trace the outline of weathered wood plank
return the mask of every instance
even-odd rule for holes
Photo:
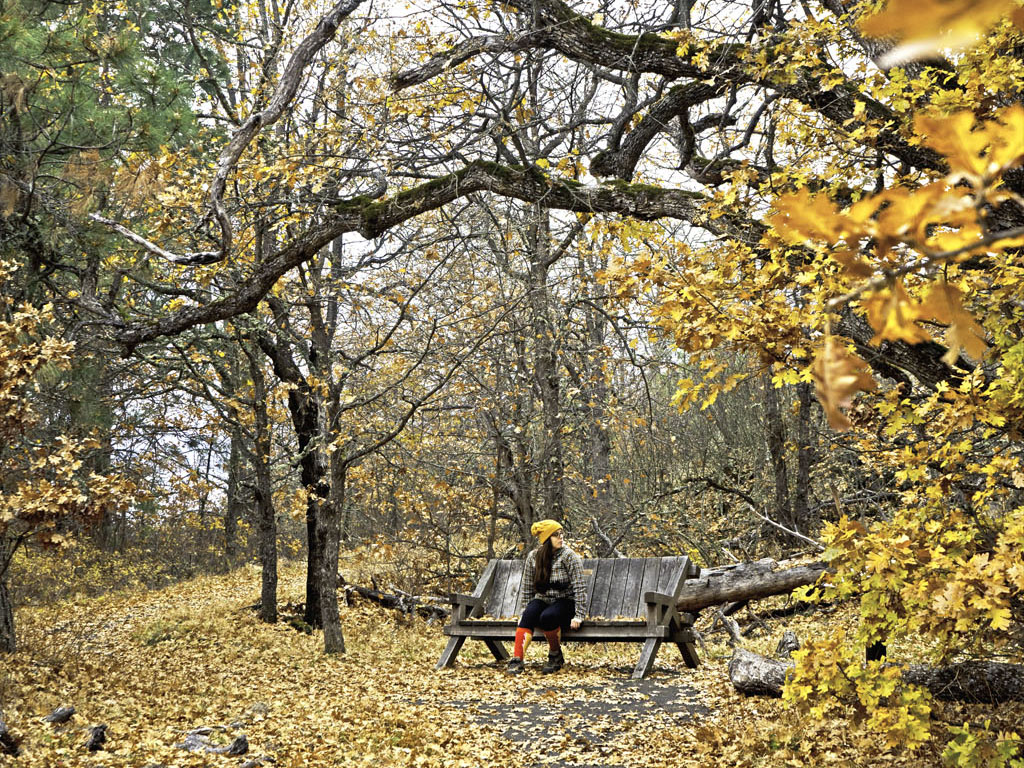
[[[678,567],[677,558],[671,557],[662,557],[661,561],[658,582],[657,591],[662,592],[667,592],[671,586],[674,586]]]
[[[662,643],[661,639],[653,638],[648,638],[645,643],[639,659],[632,674],[633,679],[640,679],[646,677],[650,672],[653,667],[657,653]]]
[[[485,596],[489,591],[493,585],[494,574],[501,560],[493,559],[488,562],[475,587],[472,596],[478,598]]]
[[[672,642],[682,642],[692,637],[673,632],[667,626],[649,627],[645,624],[618,625],[610,623],[604,625],[594,626],[584,626],[577,630],[568,630],[563,632],[562,638],[563,642],[576,641],[641,641],[653,637]],[[446,626],[443,631],[450,637],[461,637],[485,640],[514,640],[516,632],[515,623],[505,623],[497,626],[493,623],[481,623],[479,624],[463,624],[455,626]]]
[[[509,560],[499,560],[497,563],[492,587],[485,605],[485,613],[490,616],[499,616],[502,602],[504,597],[504,593],[509,573],[512,567],[513,561]]]
[[[521,560],[511,561],[511,566],[508,573],[503,596],[500,607],[494,614],[498,619],[517,615],[518,602],[522,589],[522,581],[525,568],[525,563]]]
[[[610,586],[612,560],[603,559],[596,561],[594,592],[588,611],[589,616],[614,618],[607,614],[607,602]]]
[[[678,559],[676,574],[667,591],[672,597],[674,603],[677,599],[690,572],[689,563],[689,558],[685,556]],[[665,620],[675,613],[675,605],[665,613]]]
[[[589,558],[584,560],[583,567],[586,583],[587,604],[585,607],[584,615],[590,615],[590,606],[593,600],[595,579],[598,560]]]
[[[606,615],[609,619],[622,615],[622,605],[630,563],[630,559],[618,558],[611,563],[612,573],[608,596],[606,602]]]
[[[506,661],[509,659],[509,655],[503,644],[499,641],[485,638],[483,641],[494,657],[500,662]]]
[[[646,617],[646,604],[644,598],[645,592],[652,591],[656,591],[661,565],[661,558],[647,558],[645,561],[645,567],[643,579],[640,586],[636,602],[636,611],[634,615],[641,617]]]
[[[679,649],[685,664],[688,668],[695,669],[699,667],[699,660],[697,656],[695,648],[692,642],[677,642],[676,644]]]
[[[458,654],[466,640],[466,636],[450,636],[445,649],[436,667],[438,669],[452,666]]]
[[[640,589],[646,567],[645,558],[634,558],[627,561],[629,564],[625,582],[623,597],[618,615],[625,616],[638,616],[638,601],[636,597]]]

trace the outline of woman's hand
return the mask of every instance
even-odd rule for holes
[[[581,620],[573,618],[570,623],[571,629],[576,630],[581,626]]]

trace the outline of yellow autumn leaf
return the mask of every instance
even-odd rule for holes
[[[998,112],[995,120],[985,123],[985,133],[991,145],[989,162],[1000,171],[1014,167],[1024,162],[1024,107],[1019,103]]]
[[[955,49],[969,46],[1001,20],[1014,14],[1018,10],[1014,0],[890,0],[882,11],[861,20],[860,27],[870,37],[897,39],[901,43],[879,60],[879,66],[885,67],[930,56],[944,49]]]
[[[912,344],[929,340],[930,336],[916,321],[921,317],[920,305],[910,297],[902,283],[898,281],[890,287],[872,292],[862,302],[866,310],[869,323],[876,332],[875,336],[871,339],[871,343],[876,345],[885,340],[889,341],[902,340]]]
[[[874,234],[878,242],[877,250],[881,255],[894,243],[903,240],[919,243],[925,242],[932,225],[939,224],[948,227],[962,227],[974,223],[975,219],[973,198],[958,189],[952,189],[944,182],[936,182],[913,190],[897,187],[878,195],[887,205],[878,215]]]
[[[979,223],[973,223],[958,229],[947,230],[939,229],[927,239],[927,245],[930,250],[947,253],[958,252],[953,261],[958,262],[964,261],[970,258],[981,250],[987,250],[991,247],[983,241],[984,233]]]
[[[840,409],[848,407],[854,394],[860,391],[872,391],[877,388],[877,384],[870,374],[867,364],[856,355],[849,352],[829,335],[820,350],[816,354],[812,368],[816,394],[828,418],[830,426],[837,431],[846,431],[852,424],[849,419]]]
[[[975,127],[975,115],[968,110],[950,115],[918,115],[914,122],[915,131],[922,137],[925,144],[947,158],[954,178],[963,177],[974,181],[992,177],[1024,161],[1024,107],[1018,104],[1001,110],[993,120],[986,121]]]
[[[806,188],[792,194],[781,195],[775,202],[776,213],[768,217],[768,222],[782,238],[793,244],[798,245],[810,241],[818,243],[832,243],[850,235],[851,223],[825,195],[812,195]]]
[[[958,288],[943,281],[934,284],[919,308],[919,317],[931,319],[949,326],[946,333],[946,342],[949,349],[942,359],[949,365],[955,364],[962,349],[970,358],[977,359],[983,357],[988,347],[984,339],[984,330],[970,313],[963,308],[962,294]]]
[[[975,119],[973,112],[965,111],[946,116],[932,116],[924,114],[917,115],[914,120],[914,129],[917,135],[921,136],[925,144],[946,157],[954,174],[958,172],[979,178],[985,175],[987,160],[981,156],[988,144],[988,138],[981,132],[973,131]]]
[[[999,607],[989,611],[988,616],[990,620],[992,629],[997,631],[1004,630],[1010,627],[1012,623],[1011,618],[1011,613],[1009,609],[1005,607]]]

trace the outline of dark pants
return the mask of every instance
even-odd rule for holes
[[[538,628],[542,631],[551,631],[560,627],[564,630],[568,630],[575,613],[575,601],[570,598],[561,598],[552,603],[548,603],[538,598],[535,598],[528,603],[521,616],[518,627],[527,629],[532,632]]]

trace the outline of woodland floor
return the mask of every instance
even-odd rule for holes
[[[227,576],[204,577],[156,591],[130,590],[19,610],[20,651],[0,662],[0,713],[23,746],[19,758],[0,757],[0,764],[30,768],[69,768],[81,766],[239,766],[260,757],[273,766],[566,766],[846,766],[939,765],[939,745],[912,752],[883,749],[870,734],[852,732],[847,722],[800,722],[781,700],[742,697],[731,688],[726,671],[730,650],[716,634],[699,650],[703,664],[696,672],[685,667],[675,648],[663,648],[651,678],[639,682],[628,677],[640,645],[569,645],[566,668],[556,675],[540,675],[544,643],[532,646],[525,675],[507,677],[481,643],[467,643],[454,669],[433,670],[445,642],[440,627],[364,602],[342,608],[348,654],[327,658],[320,649],[322,639],[284,624],[262,625],[250,608],[259,593],[259,570],[245,567]],[[769,654],[784,628],[806,637],[852,621],[852,611],[842,610],[773,620],[748,647]],[[947,723],[982,722],[1013,724],[1024,719],[1022,707],[983,708],[942,705],[932,726],[943,735]],[[200,725],[214,728],[210,740],[223,745],[244,732],[251,747],[243,758],[187,752],[175,746]],[[291,565],[281,574],[281,602],[301,600],[304,573]],[[108,724],[107,749],[91,754],[83,748],[89,725]],[[54,728],[40,719],[60,705],[74,705],[78,712],[66,727]]]

